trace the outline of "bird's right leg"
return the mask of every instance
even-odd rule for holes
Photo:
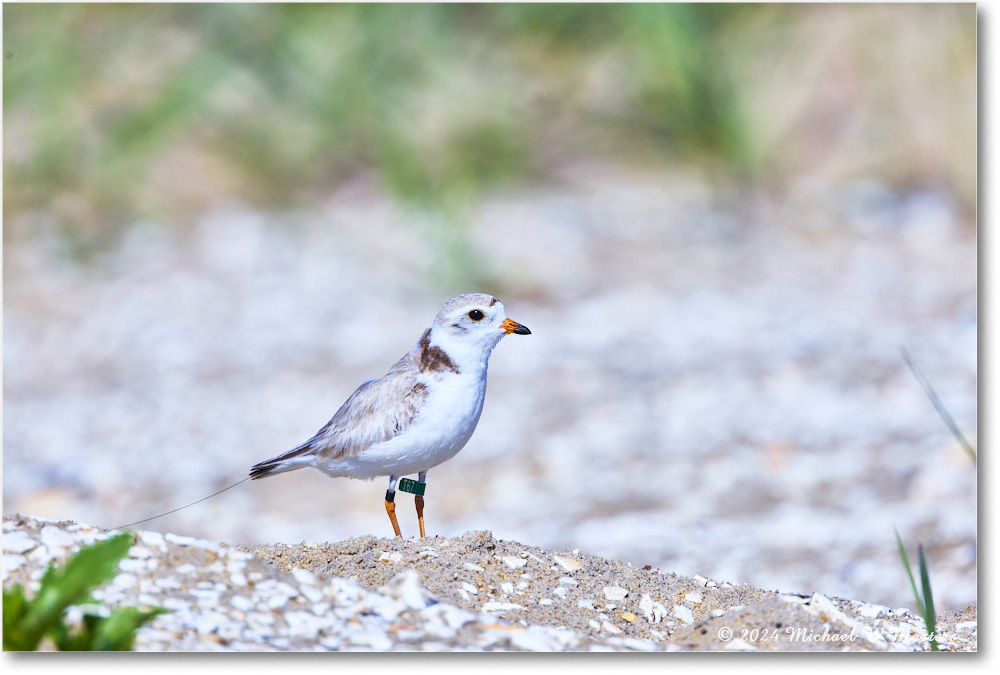
[[[394,501],[396,484],[399,476],[390,475],[389,480],[389,485],[385,497],[385,505],[386,511],[389,517],[396,537],[402,537],[395,513],[395,506]]]

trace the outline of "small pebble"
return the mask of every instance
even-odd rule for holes
[[[129,550],[129,557],[137,559],[147,559],[152,557],[153,555],[152,551],[147,547],[139,544],[134,544]]]
[[[656,643],[650,640],[631,637],[624,637],[619,640],[621,645],[636,651],[645,651],[643,652],[655,651],[657,647]]]
[[[139,535],[139,540],[150,546],[158,548],[162,550],[166,549],[166,542],[164,536],[160,533],[153,531],[142,531]]]
[[[248,597],[236,595],[230,598],[230,603],[234,608],[245,612],[253,608],[254,604]]]
[[[602,621],[601,625],[601,629],[605,632],[614,635],[620,635],[624,632],[622,630],[613,624],[607,621]]]
[[[325,594],[322,589],[316,586],[303,584],[299,589],[303,596],[311,603],[318,603],[324,598]]]
[[[128,558],[124,558],[119,563],[118,567],[123,571],[135,571],[149,569],[150,567],[149,561],[145,560],[139,560]]]
[[[39,544],[36,540],[25,532],[15,531],[3,535],[2,540],[2,547],[4,552],[11,553],[25,553],[35,548]]]
[[[876,618],[889,611],[888,607],[881,605],[864,604],[858,610],[859,615],[869,618]]]
[[[694,617],[691,609],[682,605],[677,605],[673,607],[673,614],[685,624],[690,624],[694,622]]]
[[[312,573],[306,570],[296,568],[291,571],[291,574],[300,585],[316,586],[318,583],[317,577]]]
[[[554,555],[554,560],[567,571],[571,572],[580,569],[583,565],[581,562],[575,559],[558,555]]]
[[[14,571],[20,568],[27,560],[23,555],[2,555],[2,563],[3,577],[5,579]]]
[[[604,596],[609,600],[615,601],[624,599],[628,594],[628,590],[618,586],[606,586],[603,590]]]
[[[50,525],[42,528],[39,539],[43,545],[50,549],[61,551],[74,545],[76,539],[73,535],[58,527]]]
[[[559,647],[558,643],[554,638],[550,637],[545,629],[533,627],[533,628],[517,631],[510,636],[511,644],[516,647],[527,651],[548,652],[555,650]]]
[[[659,623],[668,614],[665,606],[661,603],[653,601],[651,597],[647,594],[643,594],[639,604],[639,608],[649,623]]]
[[[534,559],[538,563],[544,564],[544,561],[535,555],[526,550],[521,551],[520,555]]]
[[[484,603],[480,609],[484,612],[500,612],[514,610],[524,609],[523,606],[515,603],[491,601]]]

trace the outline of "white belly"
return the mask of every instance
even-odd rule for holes
[[[345,476],[366,479],[389,475],[404,476],[426,471],[452,458],[465,446],[475,429],[481,414],[486,386],[485,378],[463,373],[433,382],[430,392],[414,421],[405,431],[390,440],[371,446],[353,457],[330,460],[314,466],[332,476]]]

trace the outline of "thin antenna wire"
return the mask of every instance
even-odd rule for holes
[[[177,508],[167,512],[138,521],[112,528],[114,530],[125,528],[151,521],[187,508],[209,499],[240,485],[251,479],[247,477],[238,482],[233,484],[214,493],[189,504]]]

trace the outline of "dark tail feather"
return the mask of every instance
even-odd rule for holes
[[[273,474],[292,470],[298,468],[303,465],[295,462],[288,463],[288,460],[306,454],[314,448],[311,440],[287,452],[275,457],[257,464],[252,467],[248,478],[255,480],[266,477]]]
[[[250,479],[254,480],[266,477],[272,474],[276,468],[280,463],[278,459],[273,459],[254,465],[251,469],[249,476]]]

